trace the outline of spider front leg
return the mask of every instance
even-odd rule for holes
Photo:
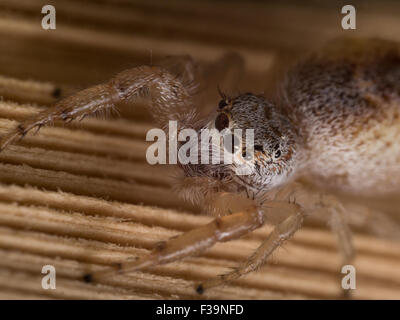
[[[250,209],[229,215],[217,218],[208,224],[192,230],[170,239],[164,242],[160,242],[150,254],[135,261],[122,263],[116,265],[112,268],[106,270],[84,275],[85,282],[97,281],[116,273],[124,273],[141,269],[157,265],[164,264],[179,260],[185,257],[191,256],[199,253],[219,242],[223,242],[238,238],[263,225],[264,221],[264,216],[263,212],[255,207],[250,208]]]
[[[207,289],[235,280],[241,276],[256,270],[261,267],[272,253],[283,244],[283,242],[291,238],[302,225],[305,215],[300,205],[293,203],[289,203],[277,201],[272,201],[268,203],[269,209],[269,214],[274,214],[274,210],[280,211],[285,210],[291,215],[277,225],[268,237],[257,249],[250,257],[245,264],[239,267],[230,273],[224,274],[218,277],[199,284],[196,287],[196,291],[201,294]]]
[[[151,100],[151,113],[161,126],[168,123],[168,120],[176,120],[182,126],[193,121],[195,114],[191,98],[191,88],[184,85],[178,77],[161,68],[155,67],[143,66],[126,70],[118,74],[108,82],[86,89],[75,94],[60,101],[50,108],[21,123],[4,136],[0,142],[0,151],[4,149],[7,145],[24,136],[34,128],[40,128],[57,120],[61,120],[67,122],[77,119],[82,119],[86,116],[92,114],[118,108],[119,104],[134,104],[139,97],[149,97]]]
[[[274,250],[281,246],[284,241],[292,237],[295,232],[301,227],[304,217],[303,211],[298,204],[279,201],[272,201],[262,210],[257,207],[252,207],[247,210],[217,218],[207,225],[197,228],[164,242],[160,242],[150,254],[135,261],[116,264],[114,267],[101,271],[92,273],[88,273],[83,276],[85,282],[99,281],[114,274],[121,274],[175,261],[198,254],[218,242],[224,242],[238,238],[263,225],[265,216],[285,211],[289,216],[275,228],[268,238],[257,250],[243,267],[239,268],[233,272],[197,285],[195,288],[199,294],[203,293],[205,289],[216,286],[235,279],[242,275],[255,270],[264,263]]]

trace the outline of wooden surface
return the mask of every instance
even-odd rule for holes
[[[25,139],[0,154],[0,299],[195,299],[199,297],[193,290],[194,282],[221,274],[245,260],[272,229],[267,226],[242,239],[217,245],[201,256],[139,272],[104,280],[101,284],[85,284],[80,280],[83,273],[114,262],[120,262],[131,256],[145,255],[155,243],[208,222],[213,218],[197,214],[201,209],[182,202],[171,189],[171,171],[163,166],[153,167],[145,162],[145,133],[153,124],[140,104],[131,110],[123,110],[121,119],[88,119],[77,125],[44,128],[36,135],[29,134]],[[308,3],[300,6],[290,1],[278,6],[255,3],[168,2],[115,0],[101,1],[52,1],[57,11],[57,30],[43,31],[40,26],[42,0],[0,0],[0,103],[0,133],[56,101],[55,95],[60,87],[62,96],[101,81],[126,68],[142,64],[155,63],[168,54],[190,54],[202,63],[212,62],[225,52],[235,50],[246,60],[246,74],[240,82],[240,89],[268,93],[273,91],[282,71],[300,55],[334,36],[344,34],[340,27],[340,6]],[[322,223],[311,221],[286,245],[275,253],[270,263],[257,272],[226,286],[208,291],[202,298],[219,299],[284,299],[341,298],[341,262],[334,237]],[[379,239],[368,233],[362,221],[354,221],[356,225],[355,245],[358,253],[355,263],[357,270],[357,288],[351,296],[356,299],[400,299],[400,242]],[[358,7],[357,28],[351,35],[380,36],[400,41],[399,3],[393,2],[364,2]],[[57,272],[57,290],[44,290],[41,286],[41,267],[46,264],[55,265]],[[208,103],[215,103],[216,89],[211,88]],[[387,210],[398,214],[397,207],[386,203]]]

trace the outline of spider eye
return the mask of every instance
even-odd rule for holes
[[[221,109],[226,106],[227,106],[227,102],[225,100],[221,100],[218,105],[220,109]]]
[[[229,120],[228,116],[224,113],[220,113],[217,117],[215,121],[215,128],[219,131],[221,131],[229,126]]]
[[[275,152],[274,150],[274,156],[273,154],[274,159],[279,159],[281,157],[281,153],[280,146],[278,143],[277,146],[276,144],[274,148]]]
[[[264,152],[263,146],[261,145],[255,145],[254,148],[255,152],[256,151]]]

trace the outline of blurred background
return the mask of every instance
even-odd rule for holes
[[[122,117],[104,120],[93,118],[66,126],[58,123],[24,139],[0,154],[0,299],[38,298],[49,299],[197,299],[192,283],[224,273],[247,258],[272,229],[267,226],[240,240],[217,245],[202,256],[145,271],[108,279],[100,284],[84,284],[80,279],[83,273],[131,257],[145,254],[159,241],[208,222],[212,218],[197,214],[202,209],[182,202],[171,189],[170,169],[161,166],[151,167],[145,161],[145,132],[154,126],[143,105],[121,110]],[[330,39],[339,36],[378,37],[400,41],[400,3],[396,1],[227,1],[69,0],[51,1],[31,0],[0,0],[0,134],[35,113],[46,108],[59,99],[79,90],[106,80],[122,70],[144,64],[160,64],[170,55],[189,55],[208,71],[210,81],[201,93],[201,101],[207,109],[218,103],[217,84],[227,90],[236,90],[275,95],[285,71],[301,57]],[[284,249],[279,250],[268,265],[259,271],[227,286],[210,290],[203,298],[226,299],[326,299],[341,298],[341,262],[335,239],[324,222],[311,220]],[[357,288],[352,297],[363,299],[400,299],[400,244],[393,240],[399,233],[389,215],[398,216],[398,204],[370,201],[371,210],[355,208],[363,213],[351,220],[355,230]],[[218,61],[226,52],[236,52],[244,58],[245,66],[240,74],[219,69]],[[57,290],[43,290],[41,268],[48,263],[57,268]],[[356,8],[356,30],[343,30],[341,8],[350,3]],[[56,30],[44,30],[41,25],[43,5],[52,4],[56,10]],[[384,210],[389,217],[378,214]],[[387,237],[376,239],[376,234]]]

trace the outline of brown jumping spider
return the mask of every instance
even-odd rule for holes
[[[199,117],[193,98],[193,64],[188,60],[180,77],[160,67],[142,66],[123,71],[107,82],[84,90],[62,100],[47,110],[21,123],[1,140],[2,149],[34,128],[39,128],[55,120],[72,121],[103,110],[118,108],[122,103],[134,105],[138,98],[149,98],[151,114],[160,126],[165,128],[169,120],[177,120],[179,128],[193,128],[198,131],[212,127],[218,130],[251,128],[255,129],[254,154],[255,164],[250,174],[241,176],[235,174],[234,165],[206,164],[177,164],[183,170],[183,178],[179,185],[182,194],[191,201],[213,203],[221,194],[248,194],[249,202],[248,208],[230,214],[220,215],[210,223],[162,243],[150,254],[135,261],[123,262],[114,268],[85,275],[85,281],[96,281],[115,272],[125,272],[171,262],[200,252],[218,242],[231,240],[244,235],[273,219],[275,212],[287,211],[287,216],[277,223],[275,229],[243,265],[229,273],[195,286],[199,293],[212,286],[235,279],[260,267],[270,255],[299,229],[307,212],[299,203],[279,199],[279,191],[272,198],[268,194],[302,176],[322,190],[336,191],[366,196],[386,195],[398,192],[400,185],[400,149],[398,141],[400,134],[400,48],[396,43],[378,40],[341,39],[333,41],[295,66],[288,72],[279,98],[272,102],[262,96],[249,93],[228,97],[223,94],[214,112],[207,117]],[[347,259],[352,256],[350,238],[345,225],[338,228]],[[337,214],[341,205],[331,201],[331,214]]]

